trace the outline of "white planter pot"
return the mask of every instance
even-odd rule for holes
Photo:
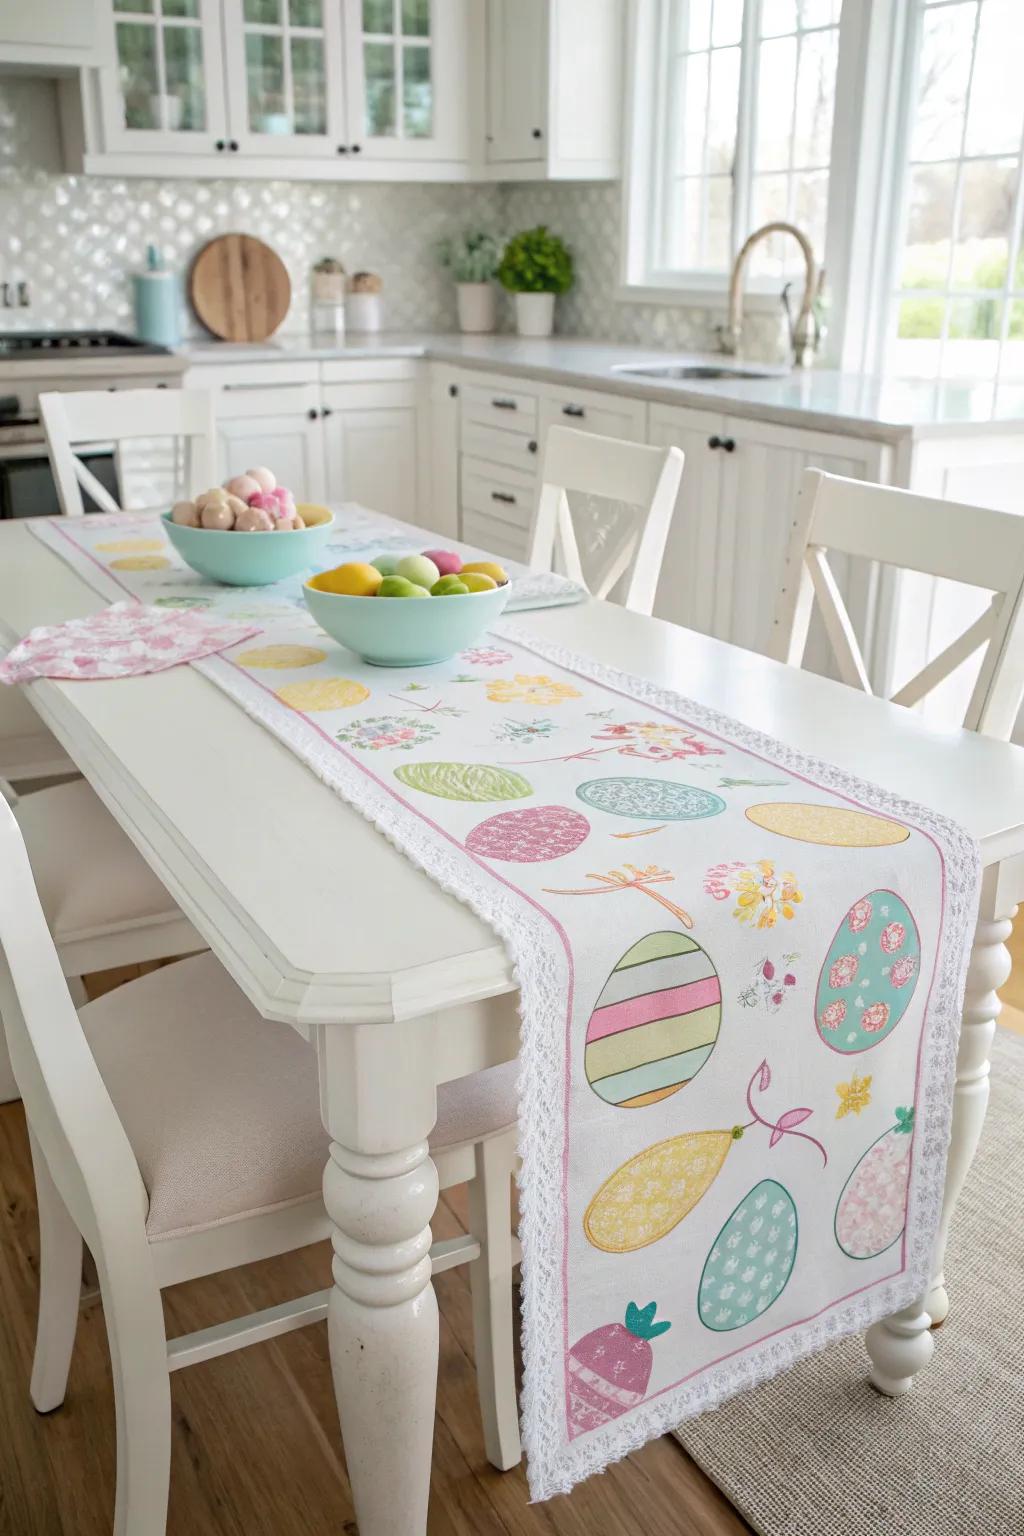
[[[458,315],[460,330],[464,333],[489,333],[495,330],[495,302],[493,285],[489,282],[457,284]]]
[[[551,293],[518,293],[514,296],[518,335],[532,337],[547,337],[552,334],[554,313],[555,295]]]
[[[378,331],[382,328],[383,312],[381,293],[362,292],[350,293],[346,295],[345,308],[346,327],[351,331],[366,332]]]

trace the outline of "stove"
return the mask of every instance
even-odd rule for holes
[[[82,330],[61,332],[38,332],[34,331],[0,332],[0,363],[28,360],[72,361],[83,357],[108,358],[126,356],[170,356],[169,348],[113,331],[99,330]]]

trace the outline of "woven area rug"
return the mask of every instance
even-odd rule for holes
[[[952,1306],[948,1322],[935,1334],[936,1355],[911,1394],[896,1401],[879,1396],[866,1383],[868,1360],[860,1338],[849,1339],[677,1431],[680,1442],[760,1536],[1020,1536],[1024,1529],[1024,1038],[999,1030],[993,1053],[991,1104],[983,1141],[958,1208],[945,1268]]]

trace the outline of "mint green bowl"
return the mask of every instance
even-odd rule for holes
[[[169,540],[187,564],[201,575],[222,583],[241,587],[265,586],[314,568],[322,561],[334,522],[333,514],[325,507],[303,504],[298,509],[306,524],[305,529],[268,533],[246,533],[196,528],[173,523],[168,512],[162,519]]]
[[[420,666],[447,660],[472,644],[498,619],[508,599],[509,584],[483,592],[440,597],[418,598],[361,597],[327,593],[305,584],[302,592],[312,616],[329,635],[365,661],[378,666]]]

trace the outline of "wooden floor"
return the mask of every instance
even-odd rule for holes
[[[178,1373],[172,1378],[173,1450],[169,1536],[357,1536],[330,1375],[325,1324]],[[102,1310],[97,1298],[84,1304],[66,1405],[44,1418],[33,1412],[28,1397],[38,1266],[38,1240],[27,1142],[21,1105],[0,1106],[0,1536],[110,1536],[115,1458],[113,1402]],[[672,1438],[663,1438],[562,1498],[531,1506],[522,1469],[500,1475],[485,1460],[475,1393],[470,1305],[465,1271],[454,1269],[435,1281],[441,1315],[440,1364],[429,1536],[746,1536],[748,1527]],[[184,1333],[330,1284],[329,1247],[320,1244],[299,1253],[173,1288],[164,1294],[168,1333]],[[433,1226],[437,1238],[460,1231],[464,1191],[449,1192]],[[1002,1022],[1024,1033],[1024,1016],[1007,1009]],[[1024,937],[1018,972],[1024,978]]]

